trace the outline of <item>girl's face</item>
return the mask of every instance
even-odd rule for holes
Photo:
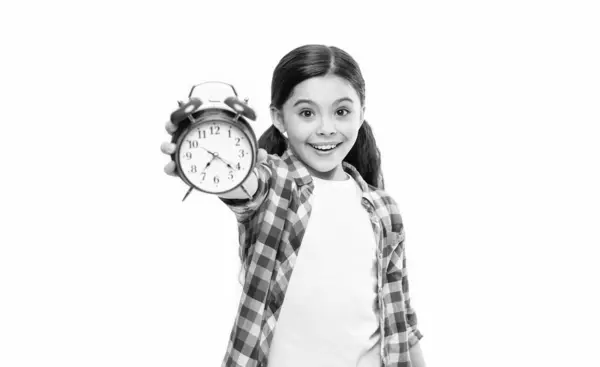
[[[343,180],[346,176],[343,170],[341,163],[355,143],[359,129],[363,121],[364,108],[355,89],[343,78],[333,75],[310,78],[296,85],[291,94],[280,110],[272,108],[271,112],[273,123],[282,133],[287,132],[288,142],[293,152],[307,167],[312,175],[322,179]]]

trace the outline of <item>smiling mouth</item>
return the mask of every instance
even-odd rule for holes
[[[332,144],[317,144],[319,145],[311,144],[307,144],[309,145],[316,150],[323,152],[327,152],[331,151],[335,149],[340,145],[343,143],[334,143]]]

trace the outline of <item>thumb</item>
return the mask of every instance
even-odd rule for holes
[[[257,156],[257,164],[259,164],[263,162],[266,162],[268,155],[268,154],[265,149],[259,148]]]

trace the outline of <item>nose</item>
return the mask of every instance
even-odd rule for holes
[[[336,129],[335,122],[331,119],[324,117],[323,117],[319,126],[317,130],[317,134],[319,135],[328,136],[333,135],[336,133]]]

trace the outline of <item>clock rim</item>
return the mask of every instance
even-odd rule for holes
[[[246,181],[250,174],[255,168],[257,156],[257,143],[255,134],[243,116],[240,116],[237,121],[228,120],[229,116],[225,117],[221,116],[211,116],[210,120],[192,122],[186,127],[185,131],[181,133],[176,142],[176,149],[174,153],[178,175],[188,186],[192,187],[196,190],[209,194],[216,195],[225,194],[235,190],[239,187]],[[247,138],[251,146],[251,167],[239,184],[228,190],[222,191],[208,191],[200,188],[191,182],[183,171],[181,166],[180,159],[181,142],[184,141],[186,136],[193,130],[202,125],[215,123],[213,122],[217,121],[225,123],[235,127]],[[222,111],[227,113],[228,111]]]

